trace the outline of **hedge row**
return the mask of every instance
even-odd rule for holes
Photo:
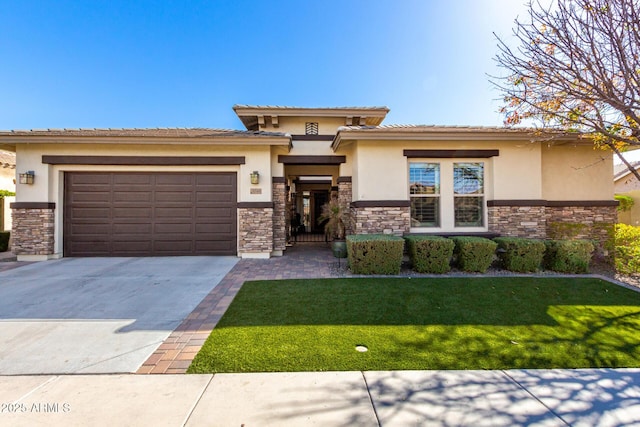
[[[640,273],[640,227],[636,227],[624,224],[617,224],[615,232],[615,262],[616,268],[619,272],[627,274],[635,274]]]
[[[509,237],[500,237],[493,240],[480,237],[459,236],[448,238],[436,236],[412,235],[404,238],[388,235],[355,235],[346,237],[350,270],[356,274],[398,274],[401,267],[405,240],[413,270],[420,273],[444,274],[450,271],[452,262],[459,269],[468,272],[486,272],[497,256],[502,267],[510,271],[519,272],[534,272],[543,267],[554,271],[568,273],[587,273],[594,245],[587,240],[555,240],[545,241],[532,239]]]

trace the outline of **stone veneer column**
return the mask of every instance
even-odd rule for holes
[[[342,205],[351,206],[352,202],[352,177],[342,176],[337,179],[338,187],[338,202]],[[346,231],[346,235],[354,234],[353,224],[347,224]],[[351,208],[351,212],[354,217],[356,216],[356,212],[354,208]]]
[[[273,254],[277,256],[281,256],[286,248],[286,179],[283,177],[273,177],[272,192],[272,199],[274,204],[273,209]]]
[[[54,254],[55,225],[55,203],[23,202],[11,203],[12,213],[12,252],[17,255],[50,255]]]
[[[355,234],[391,234],[401,236],[410,232],[410,205],[409,201],[357,201],[352,203],[355,213]]]
[[[488,201],[488,231],[496,233],[504,236],[538,238],[545,238],[547,234],[546,219],[544,201],[515,201],[503,200],[501,201]]]
[[[274,228],[273,224],[274,214],[273,202],[239,202],[238,207],[239,235],[239,244],[238,251],[242,257],[253,257],[266,258],[270,257],[274,247]]]

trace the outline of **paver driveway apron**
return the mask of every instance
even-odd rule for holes
[[[239,259],[233,257],[164,257],[160,258],[69,258],[32,264],[0,273],[0,375],[70,373],[117,373],[134,372],[158,346],[220,281]]]

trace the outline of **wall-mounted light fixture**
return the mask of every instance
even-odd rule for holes
[[[254,171],[250,174],[251,184],[259,184],[259,180],[260,176],[258,171]]]
[[[25,184],[32,185],[34,182],[34,178],[35,176],[34,171],[27,171],[27,172],[19,174],[19,183],[21,184]]]

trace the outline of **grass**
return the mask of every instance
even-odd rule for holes
[[[640,367],[640,293],[594,278],[534,278],[528,277],[468,278],[382,278],[261,281],[245,283],[189,368],[189,373],[356,370],[556,368],[617,367]],[[357,345],[367,346],[368,352],[355,351]]]

